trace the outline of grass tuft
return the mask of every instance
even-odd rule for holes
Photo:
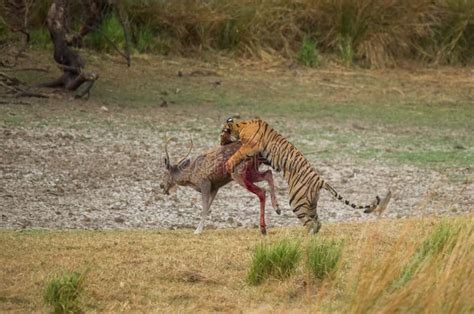
[[[395,287],[399,288],[405,284],[422,268],[424,264],[437,257],[441,253],[446,254],[450,254],[456,242],[460,230],[459,226],[456,226],[443,221],[436,228],[422,243],[401,273],[400,278],[395,282]]]
[[[320,55],[317,49],[315,41],[307,37],[306,36],[303,40],[301,47],[298,53],[297,59],[299,63],[309,67],[317,67],[321,65],[321,60]]]
[[[301,256],[300,251],[300,247],[297,242],[284,239],[272,245],[265,244],[261,244],[256,247],[251,266],[246,280],[252,285],[257,285],[261,283],[266,279],[272,276],[280,279],[284,279],[288,277],[293,273],[297,266]]]
[[[360,255],[345,277],[345,286],[342,290],[350,293],[344,297],[349,301],[342,307],[341,312],[359,313],[378,312],[390,313],[394,312],[433,313],[466,313],[472,311],[471,283],[474,279],[474,272],[470,264],[474,256],[474,231],[472,218],[467,217],[464,221],[460,219],[441,222],[433,231],[423,238],[416,239],[425,233],[415,225],[407,225],[390,249],[382,249],[384,241],[379,230],[370,231],[368,238],[361,241],[362,246],[357,249]]]
[[[342,243],[333,240],[329,241],[318,237],[311,240],[311,241],[308,247],[308,253],[307,266],[310,273],[315,277],[321,279],[332,275],[341,257],[342,247]]]
[[[48,282],[44,296],[45,302],[53,308],[53,313],[78,313],[82,312],[80,305],[80,299],[83,289],[84,275],[78,272],[65,272],[64,274],[54,277]]]

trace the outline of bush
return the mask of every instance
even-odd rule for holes
[[[250,270],[247,276],[248,282],[253,285],[258,285],[266,279],[271,276],[281,279],[284,279],[290,276],[296,268],[301,256],[299,244],[295,242],[287,240],[283,240],[271,245],[261,244],[256,247]]]
[[[54,313],[75,313],[82,312],[80,306],[79,300],[83,289],[84,276],[77,272],[67,272],[59,276],[55,277],[50,280],[47,285],[44,297],[46,303],[52,307]]]
[[[111,14],[106,17],[100,27],[84,38],[84,44],[89,47],[99,51],[110,52],[115,50],[114,45],[121,49],[125,46],[125,39],[122,26],[116,16]]]
[[[369,67],[383,67],[395,65],[398,60],[409,59],[438,64],[467,64],[474,60],[474,0],[409,0],[387,1],[361,0],[303,0],[299,1],[279,0],[178,1],[164,0],[157,1],[127,0],[122,2],[130,20],[132,36],[138,51],[163,53],[187,54],[205,51],[228,51],[235,55],[252,56],[265,56],[269,53],[296,59],[303,64],[317,66],[319,53],[338,54],[341,61],[346,65],[358,64]],[[100,30],[119,46],[124,45],[122,30],[116,18],[112,14],[104,22]],[[31,12],[30,29],[43,27],[50,0],[37,0]],[[112,51],[112,45],[99,33],[91,34],[91,46],[98,50]],[[73,1],[75,15],[72,28],[77,29],[84,22],[86,10]],[[319,52],[315,49],[307,35],[318,44]]]
[[[37,28],[30,31],[30,44],[37,47],[44,48],[51,48],[53,45],[48,30],[45,28]]]
[[[342,248],[342,242],[330,241],[319,238],[315,238],[310,242],[307,253],[308,251],[307,267],[310,273],[315,277],[321,279],[331,275],[337,266],[341,256]]]
[[[298,58],[299,63],[309,67],[316,67],[320,66],[321,62],[319,53],[316,47],[316,43],[312,40],[307,37],[306,36],[303,40],[300,50],[299,49],[297,60]]]

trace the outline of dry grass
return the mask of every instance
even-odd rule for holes
[[[356,63],[360,65],[379,68],[398,64],[404,60],[422,60],[437,64],[469,64],[474,59],[474,3],[468,0],[390,0],[386,1],[370,0],[253,0],[205,1],[201,0],[183,1],[130,1],[123,1],[130,18],[134,44],[138,51],[177,55],[187,55],[210,51],[224,52],[241,56],[268,59],[277,56],[295,59],[304,47],[305,38],[312,40],[328,60],[337,60],[349,65]],[[49,1],[36,1],[30,21],[36,27],[43,25]],[[100,34],[85,44],[97,49],[108,48]],[[108,29],[108,22],[101,33],[106,33],[120,45],[116,32],[121,33],[118,23],[116,29]],[[74,19],[75,23],[81,19],[80,13]],[[79,7],[74,12],[87,12]]]
[[[21,311],[46,310],[42,297],[47,279],[66,270],[88,271],[84,283],[85,311],[150,311],[158,309],[172,312],[245,311],[266,312],[270,311],[373,312],[388,312],[410,310],[414,312],[434,312],[457,313],[473,311],[472,293],[474,245],[473,216],[449,220],[448,224],[462,228],[449,251],[442,250],[423,263],[411,280],[401,287],[393,290],[392,284],[425,238],[440,221],[432,219],[376,222],[327,225],[318,236],[327,239],[345,241],[345,247],[341,264],[335,276],[321,282],[311,276],[302,263],[293,276],[283,281],[272,279],[257,287],[249,286],[245,281],[254,247],[264,239],[254,230],[228,230],[210,231],[201,236],[194,236],[189,230],[157,232],[147,231],[106,232],[76,231],[1,231],[0,311]],[[266,241],[278,241],[283,238],[299,239],[306,246],[310,239],[301,228],[271,230]]]

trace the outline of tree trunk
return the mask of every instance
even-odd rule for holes
[[[76,51],[71,48],[71,44],[80,42],[82,36],[89,32],[89,25],[76,36],[71,36],[67,27],[68,11],[68,0],[54,0],[49,10],[47,18],[47,25],[54,47],[54,59],[63,71],[63,75],[57,79],[39,85],[45,87],[60,87],[71,91],[75,91],[83,84],[88,82],[86,89],[88,93],[93,84],[98,78],[98,74],[91,72],[83,72],[85,62]],[[93,22],[98,23],[97,18]],[[76,95],[81,97],[84,95]]]

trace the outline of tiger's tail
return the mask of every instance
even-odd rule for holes
[[[364,209],[364,213],[378,212],[379,214],[385,210],[388,204],[391,197],[391,193],[390,189],[382,200],[378,195],[375,201],[369,205],[357,205],[347,200],[340,194],[328,183],[325,181],[323,187],[332,194],[333,197],[345,204],[355,209]]]

